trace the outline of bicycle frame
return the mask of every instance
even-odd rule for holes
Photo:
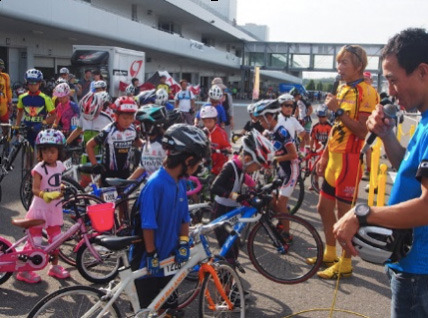
[[[124,291],[132,305],[134,312],[138,316],[139,313],[157,312],[161,307],[184,280],[192,268],[203,261],[212,257],[207,240],[202,234],[199,234],[199,242],[191,249],[189,261],[182,265],[178,272],[174,274],[172,278],[169,282],[155,298],[147,308],[141,309],[134,282],[137,279],[148,274],[147,268],[132,271],[129,265],[128,259],[125,251],[123,251],[121,256],[125,266],[119,269],[120,283],[112,288],[113,280],[109,285],[107,289],[102,289],[107,294],[99,301],[84,315],[81,318],[89,317],[97,310],[101,307],[105,308],[96,316],[101,318],[105,314],[107,309],[118,299]],[[220,283],[215,271],[209,263],[203,263],[200,268],[199,279],[203,279],[205,271],[214,276],[215,281],[217,277],[217,287],[230,308],[233,306],[227,297]],[[175,264],[175,257],[173,256],[159,262],[162,269],[170,265]],[[107,303],[104,300],[109,299]]]
[[[28,271],[39,270],[43,269],[47,264],[49,260],[49,255],[70,237],[80,230],[82,232],[83,238],[89,249],[94,256],[98,261],[102,261],[100,256],[90,243],[89,236],[82,218],[79,218],[76,224],[75,224],[64,233],[61,233],[53,242],[46,246],[41,245],[41,246],[36,245],[31,235],[28,230],[26,230],[27,234],[9,247],[2,256],[0,254],[0,271],[3,272]],[[32,248],[30,249],[25,249],[21,251],[16,251],[16,247],[28,240]],[[26,262],[30,257],[33,258],[37,256],[38,259],[34,263],[29,263],[21,264],[22,261]],[[8,253],[12,250],[15,252]]]

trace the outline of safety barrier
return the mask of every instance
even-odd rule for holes
[[[397,127],[397,138],[400,143],[403,136],[409,135],[411,139],[415,131],[415,125],[412,124],[410,127],[409,131],[407,133],[403,133],[402,126],[402,124],[399,124]]]

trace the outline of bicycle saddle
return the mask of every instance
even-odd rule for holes
[[[28,228],[41,225],[45,223],[45,220],[41,219],[12,219],[12,224],[18,227],[25,228],[23,229],[28,229]]]
[[[118,251],[126,248],[131,244],[143,241],[141,236],[133,236],[119,237],[113,236],[101,235],[94,238],[94,242],[97,244],[102,246],[112,251]]]

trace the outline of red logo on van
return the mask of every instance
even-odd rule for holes
[[[139,72],[142,66],[143,62],[142,60],[137,60],[132,63],[130,69],[130,73],[131,77],[136,77],[136,76]]]

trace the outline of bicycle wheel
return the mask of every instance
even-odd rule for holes
[[[298,210],[302,204],[304,197],[304,191],[305,191],[304,187],[304,183],[303,179],[299,176],[296,183],[295,187],[292,193],[289,198],[288,202],[289,212],[291,214],[295,214]]]
[[[12,275],[14,273],[10,272],[0,272],[0,285],[7,281]],[[0,241],[0,255],[3,255],[8,248],[10,248],[11,245],[10,245],[3,241]],[[13,252],[12,250],[9,252]]]
[[[57,317],[80,318],[98,302],[105,293],[95,288],[83,286],[71,286],[58,290],[53,293],[48,295],[39,301],[32,309],[27,318],[32,318],[41,317],[45,318],[50,317]],[[121,317],[120,312],[115,302],[102,317]],[[101,312],[102,308],[106,303],[101,301],[98,305],[102,306],[93,312],[89,317],[96,317]]]
[[[320,192],[321,186],[324,180],[324,177],[322,176],[318,176],[315,169],[313,169],[311,173],[311,185],[315,192],[318,193]]]
[[[272,219],[268,219],[266,215],[260,222],[255,225],[249,237],[247,246],[249,258],[257,271],[267,278],[275,282],[285,284],[296,284],[305,281],[314,275],[321,264],[323,251],[323,244],[321,238],[315,228],[308,222],[296,216],[285,214],[274,215]],[[288,223],[289,229],[288,233],[289,237],[285,240],[276,229],[276,224],[280,221],[284,223]],[[306,264],[306,258],[317,256],[317,263],[310,265]]]
[[[177,309],[182,309],[188,306],[198,295],[201,289],[202,285],[203,284],[199,282],[199,279],[187,279],[187,276],[186,278],[179,286],[176,290],[177,300]],[[192,275],[193,273],[194,272],[189,273]],[[198,274],[198,272],[194,273]]]
[[[84,278],[91,282],[96,283],[106,283],[110,281],[116,277],[118,273],[118,269],[121,265],[119,254],[93,242],[91,239],[91,245],[97,252],[102,259],[98,261],[87,246],[86,243],[82,245],[77,252],[76,264],[79,272]]]
[[[240,279],[237,273],[229,263],[221,261],[211,265],[215,268],[222,287],[226,295],[232,303],[233,307],[231,310],[221,295],[215,283],[212,275],[207,275],[204,280],[202,286],[202,292],[200,293],[199,306],[199,317],[245,317],[245,300],[243,287]]]
[[[30,171],[33,166],[34,160],[33,158],[34,154],[32,147],[28,144],[24,144],[22,147],[21,158],[21,178],[23,179],[28,172]]]
[[[97,204],[104,203],[100,198],[92,195],[81,193],[83,194],[78,194],[68,200],[63,202],[63,216],[64,222],[63,227],[63,231],[65,231],[71,227],[75,222],[75,207],[79,210],[80,215],[86,215],[86,206]],[[82,238],[80,230],[72,236],[62,243],[59,249],[59,256],[63,261],[72,266],[76,266],[76,262],[77,252],[75,249],[76,245],[81,241]],[[89,225],[90,220],[87,220]]]

